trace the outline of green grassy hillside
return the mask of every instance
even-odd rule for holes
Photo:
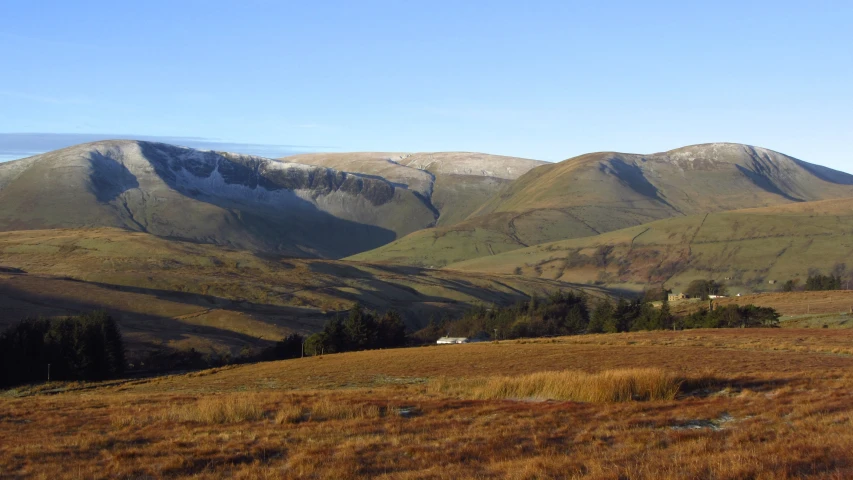
[[[589,154],[532,170],[504,188],[464,221],[452,226],[419,231],[379,248],[352,256],[356,260],[439,266],[557,240],[586,237],[667,218],[837,198],[853,197],[853,176],[823,168],[768,150],[737,144],[711,144],[693,146],[653,155],[606,153]]]
[[[804,279],[812,268],[828,273],[840,263],[849,263],[853,252],[853,199],[846,199],[683,217],[663,220],[595,236],[549,243],[448,265],[447,269],[496,273],[520,273],[530,276],[638,291],[648,285],[664,285],[677,291],[682,290],[692,279],[709,278],[729,283],[731,293],[776,290],[788,279]]]

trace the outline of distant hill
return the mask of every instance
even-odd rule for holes
[[[204,151],[158,143],[135,141],[104,141],[71,147],[17,161],[0,164],[0,231],[53,228],[98,227],[115,227],[150,233],[154,235],[296,256],[338,258],[382,245],[398,237],[434,224],[437,217],[431,206],[409,189],[400,188],[380,177],[359,175],[322,167],[221,152]]]
[[[439,215],[435,225],[441,226],[452,225],[466,218],[480,207],[503,187],[532,169],[549,163],[536,160],[468,152],[438,152],[434,153],[325,153],[305,154],[286,157],[281,160],[333,168],[340,171],[379,176],[397,185],[402,185],[417,193],[435,209]]]
[[[535,168],[507,185],[462,222],[447,227],[421,230],[375,250],[355,255],[352,259],[439,267],[444,265],[562,239],[588,237],[661,219],[748,208],[764,207],[837,198],[853,197],[853,176],[809,163],[770,150],[746,145],[719,143],[691,146],[653,155],[642,155],[607,152],[584,155],[558,163]]]
[[[638,291],[647,286],[662,285],[681,292],[693,279],[712,279],[728,283],[731,293],[778,290],[786,280],[799,279],[802,285],[810,272],[852,274],[853,265],[853,198],[849,198],[673,218],[594,236],[542,244],[493,256],[474,259],[449,265],[447,269],[496,273],[513,273],[577,283],[596,284],[610,288]]]
[[[116,315],[134,351],[155,349],[196,350],[203,353],[230,351],[234,355],[244,346],[269,344],[290,332],[312,333],[320,329],[328,318],[358,302],[381,311],[397,309],[413,329],[423,327],[432,316],[455,315],[474,304],[506,304],[525,299],[527,294],[544,294],[561,289],[570,290],[576,286],[540,279],[472,273],[458,273],[409,267],[381,266],[328,260],[288,258],[160,238],[153,235],[113,228],[16,231],[0,233],[0,328],[32,315],[56,316],[103,308]],[[599,288],[582,287],[593,295],[604,295]]]

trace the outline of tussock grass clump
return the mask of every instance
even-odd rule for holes
[[[135,415],[124,414],[122,415],[116,415],[111,418],[110,422],[113,428],[119,429],[137,426],[143,423],[143,419]]]
[[[289,424],[297,423],[304,419],[305,415],[305,410],[301,405],[293,404],[287,404],[278,410],[274,418],[274,422],[279,425],[291,423]]]
[[[562,371],[540,372],[518,376],[497,376],[480,379],[455,381],[444,379],[437,380],[432,387],[438,391],[476,399],[515,399],[558,400],[597,403],[624,402],[638,400],[673,400],[680,390],[680,381],[674,376],[654,367],[646,369],[629,369],[609,370],[591,374],[578,371]]]
[[[259,420],[264,417],[264,412],[256,395],[248,394],[231,394],[202,397],[194,404],[172,407],[168,415],[170,419],[180,421],[187,421],[206,424],[227,424]]]

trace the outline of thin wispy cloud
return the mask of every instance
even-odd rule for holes
[[[58,133],[0,133],[0,160],[8,160],[30,156],[78,144],[111,139],[127,139],[159,142],[201,149],[233,152],[274,158],[299,153],[330,150],[335,147],[308,145],[273,144],[234,142],[198,137],[160,136],[116,134]]]

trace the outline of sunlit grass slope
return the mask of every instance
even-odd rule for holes
[[[645,155],[604,152],[583,155],[554,164],[537,167],[503,188],[464,221],[454,225],[419,231],[373,250],[357,254],[354,259],[402,264],[444,266],[453,263],[544,243],[575,238],[589,237],[662,219],[758,207],[779,206],[804,202],[853,197],[853,176],[801,161],[777,152],[747,145],[719,143],[685,147],[667,152]]]
[[[709,278],[729,283],[731,293],[776,290],[788,279],[800,278],[804,281],[810,270],[815,269],[828,273],[836,264],[848,262],[853,248],[853,199],[844,199],[667,219],[591,237],[549,243],[449,265],[447,269],[496,273],[522,273],[530,276],[637,290],[649,285],[663,285],[677,291],[683,290],[692,279]]]

